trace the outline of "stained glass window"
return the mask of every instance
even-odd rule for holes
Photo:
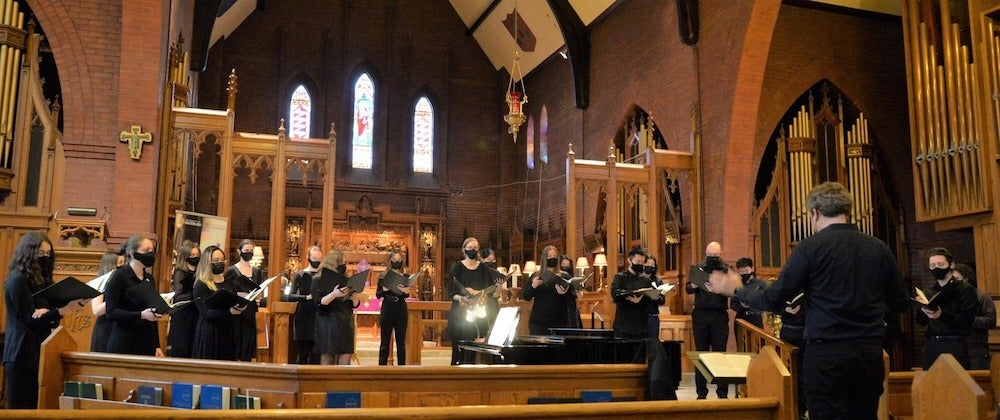
[[[299,85],[294,91],[290,100],[288,132],[290,138],[308,138],[310,131],[311,99],[309,94],[303,85]]]
[[[534,152],[535,147],[534,144],[534,124],[533,117],[529,116],[527,123],[526,136],[526,161],[528,169],[534,169],[535,165]]]
[[[417,102],[415,106],[413,119],[414,123],[413,132],[413,171],[420,173],[433,173],[433,154],[434,122],[433,107],[427,97],[421,97]]]
[[[545,105],[543,105],[541,111],[540,118],[539,141],[539,149],[540,158],[543,163],[548,163],[548,146],[547,142],[548,124],[547,111]]]
[[[363,73],[358,78],[354,87],[354,106],[352,134],[352,168],[371,169],[373,157],[373,135],[374,109],[374,85],[368,73]]]

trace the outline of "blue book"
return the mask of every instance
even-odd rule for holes
[[[137,392],[137,401],[139,404],[159,406],[162,406],[162,388],[150,386],[139,386]]]
[[[361,408],[361,392],[352,392],[330,391],[326,395],[326,408]]]
[[[581,393],[581,398],[583,402],[612,402],[612,391],[592,390],[582,390]]]
[[[171,407],[189,409],[193,409],[198,407],[202,386],[188,383],[172,383],[171,388],[172,392],[171,403]]]
[[[201,409],[230,409],[231,403],[231,391],[230,387],[211,385],[203,385],[201,388]]]

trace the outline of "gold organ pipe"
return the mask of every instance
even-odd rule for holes
[[[942,36],[940,48],[943,52],[944,59],[939,69],[942,80],[940,88],[942,92],[941,102],[945,111],[942,117],[942,153],[947,166],[947,187],[944,191],[946,196],[944,202],[948,204],[952,213],[956,210],[957,200],[953,199],[951,191],[960,185],[955,168],[955,162],[950,152],[954,138],[954,131],[959,123],[959,116],[957,110],[956,98],[958,90],[955,82],[957,66],[957,55],[954,49],[957,43],[953,36],[951,29],[951,20],[949,2],[941,1],[939,5],[940,15],[940,32]]]
[[[0,131],[2,131],[3,145],[2,155],[0,155],[0,167],[8,168],[12,166],[12,155],[11,157],[13,139],[6,135],[7,129],[7,122],[3,120],[3,116],[0,114]],[[0,23],[7,25],[9,23],[6,18],[8,11],[11,7],[12,0],[3,0],[0,6]],[[3,44],[0,48],[0,80],[3,80],[3,75],[7,68],[6,57],[6,51],[9,47]],[[0,91],[0,102],[7,96],[15,94],[7,89]]]
[[[972,97],[971,74],[973,70],[972,65],[966,58],[969,51],[966,46],[960,46],[959,53],[963,59],[959,62],[962,69],[960,76],[960,85],[964,88],[958,93],[961,105],[960,111],[963,117],[963,124],[960,128],[959,142],[957,152],[962,165],[963,191],[966,205],[964,209],[978,208],[977,195],[971,173],[975,171],[975,163],[971,158],[968,147],[972,141],[972,127],[976,121],[976,114]],[[955,25],[956,36],[959,28]]]
[[[934,147],[932,143],[935,127],[931,109],[934,103],[933,92],[931,85],[931,60],[929,56],[928,38],[926,24],[919,23],[919,42],[918,47],[920,51],[920,73],[924,75],[924,79],[917,88],[924,92],[924,100],[922,106],[918,109],[923,121],[923,128],[915,135],[925,151],[925,164],[928,179],[925,185],[928,190],[928,201],[925,206],[928,212],[938,213],[938,178],[937,163],[934,157]]]
[[[17,69],[15,59],[19,59],[19,55],[15,55],[15,52],[20,52],[15,48],[6,48],[4,56],[4,64],[0,64],[4,68],[3,73],[0,77],[0,84],[2,82],[4,94],[0,101],[0,125],[4,135],[8,137],[12,137],[13,131],[13,124],[10,110],[13,106],[14,99],[16,95],[17,88],[14,82]],[[12,7],[6,8],[3,21],[5,25],[14,26],[15,21],[19,4],[14,2]]]
[[[917,165],[921,181],[918,187],[920,190],[921,208],[925,209],[930,205],[931,195],[929,163],[926,159],[927,153],[923,136],[926,131],[926,117],[924,113],[926,91],[924,81],[925,77],[923,64],[925,59],[921,46],[924,38],[921,34],[922,30],[918,20],[919,14],[915,12],[916,6],[914,0],[910,0],[902,4],[907,11],[903,14],[908,19],[904,23],[904,28],[908,34],[919,38],[919,42],[910,42],[910,54],[912,78],[912,89],[914,100],[914,110],[912,114],[914,121],[914,131],[911,143],[918,156],[923,155],[925,160]]]
[[[980,150],[979,145],[984,139],[981,132],[985,116],[981,113],[976,113],[971,130],[970,144],[967,148],[974,165],[972,173],[973,179],[974,190],[977,196],[977,208],[983,208],[987,206],[987,199],[985,189],[982,185],[980,174],[980,169],[983,165],[980,155]],[[974,71],[970,73],[971,92],[983,92],[981,82]],[[995,52],[992,56],[994,61],[990,67],[992,72],[996,72],[998,63],[996,60],[999,52]],[[996,51],[996,38],[992,36],[986,38],[993,39],[994,49]],[[998,106],[993,106],[996,114]],[[994,83],[994,89],[998,86]]]
[[[945,72],[942,65],[935,65],[935,82],[937,105],[937,121],[938,129],[936,132],[936,143],[941,157],[940,159],[944,182],[942,184],[940,199],[943,207],[943,212],[952,212],[955,210],[954,203],[948,200],[949,191],[954,185],[952,178],[952,162],[947,156],[948,138],[947,111],[941,111],[947,109],[947,93],[945,83]]]
[[[7,129],[11,136],[13,136],[13,123],[16,107],[16,94],[19,81],[20,72],[17,70],[19,69],[22,56],[22,51],[15,48],[11,48],[14,54],[13,60],[11,64],[11,78],[12,94],[7,96],[8,102],[6,120],[12,124],[9,124]],[[18,13],[17,25],[18,29],[22,26],[24,18],[24,13]]]
[[[929,137],[928,142],[932,156],[932,169],[934,193],[934,214],[941,213],[942,209],[941,191],[944,183],[943,165],[940,159],[939,136],[940,125],[939,114],[934,111],[939,110],[941,105],[939,101],[938,88],[937,66],[933,51],[929,44],[924,45],[927,60],[926,64],[928,67],[928,79],[927,83],[929,90],[927,109],[930,130],[928,132]],[[924,34],[926,35],[926,26]]]

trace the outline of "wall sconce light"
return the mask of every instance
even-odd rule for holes
[[[586,269],[590,266],[587,257],[583,256],[577,258],[575,269],[577,269],[577,276],[583,276]]]
[[[81,207],[67,207],[67,213],[72,216],[86,216],[91,217],[96,216],[97,212],[97,208]]]

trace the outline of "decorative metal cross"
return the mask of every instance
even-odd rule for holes
[[[142,150],[141,147],[143,143],[152,143],[152,136],[150,132],[142,133],[141,130],[141,126],[134,125],[130,127],[130,131],[120,131],[120,141],[128,144],[130,157],[135,160],[140,160]]]

